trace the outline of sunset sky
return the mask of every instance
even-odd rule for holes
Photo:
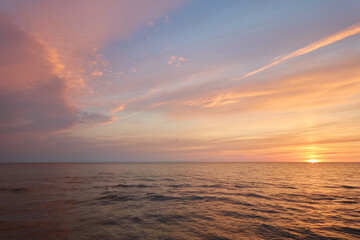
[[[115,0],[0,0],[0,162],[111,161],[131,162],[138,161],[301,161],[315,159],[325,162],[360,162],[360,0],[273,1],[247,0],[241,1]]]

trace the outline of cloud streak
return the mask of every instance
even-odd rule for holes
[[[336,33],[332,35],[310,44],[287,55],[278,57],[274,59],[271,63],[263,67],[251,72],[246,74],[239,79],[243,79],[270,68],[283,62],[292,58],[306,54],[336,42],[357,34],[360,32],[360,23],[358,23],[342,31]]]
[[[149,110],[159,111],[172,117],[184,119],[193,119],[195,115],[199,118],[212,116],[213,118],[217,116],[224,119],[228,116],[240,113],[244,115],[264,112],[268,111],[275,112],[298,111],[298,112],[346,105],[358,102],[356,98],[360,84],[359,80],[360,72],[358,67],[359,63],[359,54],[354,54],[336,58],[336,63],[331,58],[326,62],[316,66],[306,59],[298,65],[299,69],[296,73],[287,74],[282,77],[269,77],[260,81],[244,81],[232,86],[226,86],[218,81],[216,85],[211,86],[208,82],[197,85],[191,86],[186,85],[178,89],[163,91],[155,95],[150,95],[132,102],[128,102],[127,111],[144,111]]]

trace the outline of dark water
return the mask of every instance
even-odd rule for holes
[[[130,164],[0,164],[0,239],[191,239],[360,239],[360,163],[322,163],[318,164],[300,163],[152,163]]]

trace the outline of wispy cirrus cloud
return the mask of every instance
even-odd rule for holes
[[[315,67],[306,61],[303,61],[297,73],[290,74],[280,77],[274,77],[270,76],[265,79],[254,82],[250,81],[245,81],[235,85],[227,86],[218,82],[211,83],[207,82],[191,86],[184,86],[178,89],[170,91],[163,91],[155,95],[150,95],[144,98],[128,103],[127,110],[132,111],[143,111],[147,109],[156,109],[172,116],[177,116],[183,118],[198,116],[221,116],[234,114],[238,112],[247,113],[257,111],[259,112],[269,110],[281,112],[289,110],[294,111],[302,111],[308,109],[315,109],[353,103],[358,101],[356,97],[360,84],[359,80],[360,72],[358,67],[359,63],[359,54],[352,54],[354,55],[338,58],[336,63],[331,60]]]
[[[232,80],[238,80],[246,78],[260,72],[270,68],[283,62],[292,58],[306,54],[336,42],[357,34],[360,33],[360,23],[358,23],[346,29],[329,36],[308,45],[289,54],[275,58],[271,63],[254,71],[253,71],[242,76],[241,78],[236,78]]]

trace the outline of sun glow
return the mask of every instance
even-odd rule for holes
[[[315,159],[311,159],[306,162],[313,163],[318,163],[319,161]]]

